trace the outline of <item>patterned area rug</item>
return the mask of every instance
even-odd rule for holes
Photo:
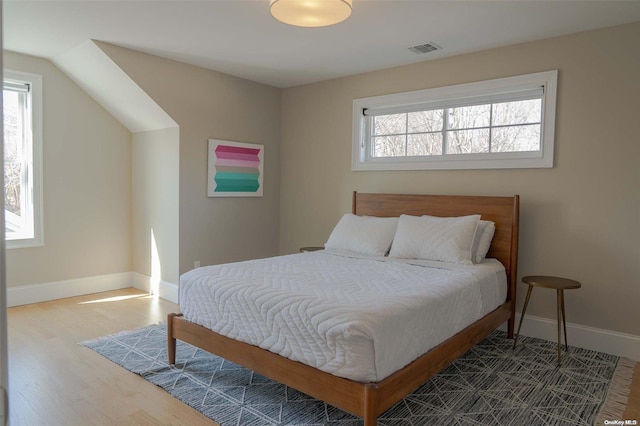
[[[557,367],[557,343],[521,336],[516,351],[504,332],[496,331],[440,373],[379,417],[379,426],[438,425],[589,425],[593,425],[604,404],[615,373],[625,361],[611,355],[572,347],[569,354],[563,354],[562,367]],[[172,395],[224,426],[267,425],[330,425],[352,426],[364,424],[359,418],[183,342],[178,341],[176,367],[168,366],[166,348],[166,325],[160,324],[80,343],[164,389]],[[615,416],[615,410],[608,413]]]

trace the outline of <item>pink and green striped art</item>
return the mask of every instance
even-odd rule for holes
[[[208,196],[212,197],[229,196],[262,196],[263,190],[263,161],[264,149],[263,145],[215,140],[211,139],[209,143],[209,169]]]

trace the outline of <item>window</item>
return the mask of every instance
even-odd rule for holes
[[[40,76],[19,72],[4,70],[3,91],[4,169],[5,233],[7,248],[38,246],[43,244],[42,221],[42,202],[41,153],[42,149],[41,128],[41,106],[42,80]]]
[[[353,100],[353,170],[400,170],[530,168],[553,167],[555,106],[557,70],[481,82]]]

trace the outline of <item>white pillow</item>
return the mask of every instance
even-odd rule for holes
[[[432,260],[464,264],[472,264],[472,257],[471,253],[473,241],[480,215],[474,215],[458,217],[443,217],[425,216],[419,217],[415,216],[401,215],[399,221],[389,256],[393,257]]]
[[[473,263],[481,263],[485,258],[490,246],[493,237],[495,233],[495,223],[491,221],[479,220],[472,248],[472,257]]]
[[[328,240],[325,244],[326,249],[344,250],[362,254],[384,256],[388,251],[395,233],[398,221],[398,217],[385,218],[366,216],[359,216],[351,214],[345,214],[340,220],[333,230]]]

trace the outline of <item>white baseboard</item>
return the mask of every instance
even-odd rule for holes
[[[151,277],[136,272],[132,272],[133,278],[133,287],[138,289],[158,296],[159,297],[177,304],[178,302],[178,285],[173,283],[167,282],[162,280],[156,285],[152,284],[152,280]]]
[[[585,326],[571,323],[567,323],[567,338],[569,345],[597,351],[631,359],[640,363],[640,336]],[[528,315],[526,315],[522,326],[521,335],[538,338],[551,341],[557,341],[557,323],[555,319],[550,319]],[[515,331],[516,333],[521,314],[516,312]],[[500,329],[506,332],[506,323]]]
[[[161,280],[156,291],[151,284],[151,277],[135,272],[120,273],[82,278],[62,281],[26,285],[7,288],[7,306],[10,307],[90,294],[133,287],[158,296],[171,302],[178,303],[178,285]]]
[[[119,273],[97,276],[61,281],[35,284],[12,287],[7,287],[7,306],[10,307],[53,300],[58,299],[120,289],[132,287],[132,278],[130,272]]]

